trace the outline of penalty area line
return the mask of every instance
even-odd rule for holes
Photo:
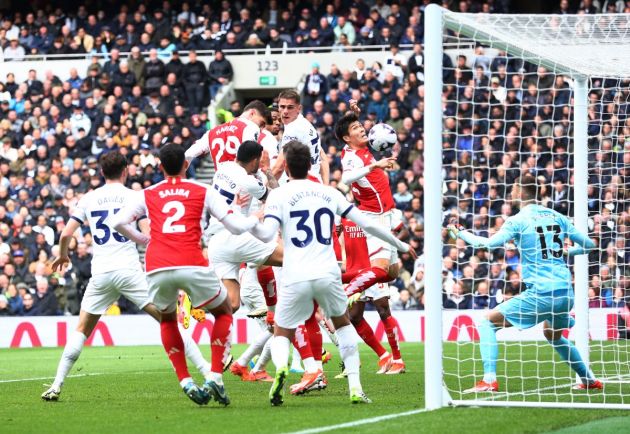
[[[385,415],[348,422],[340,424],[319,427],[297,431],[289,433],[287,434],[312,434],[326,432],[341,429],[376,423],[387,420],[418,414],[430,411],[429,409],[418,409],[399,413],[386,414]]]
[[[39,377],[19,379],[1,380],[0,379],[0,383],[12,383],[17,382],[38,381],[43,380],[54,379],[54,376],[47,376],[45,377]],[[87,374],[79,374],[69,375],[65,378],[75,378],[82,377],[95,376],[106,375],[103,373],[89,373]]]

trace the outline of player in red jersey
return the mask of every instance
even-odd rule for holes
[[[221,163],[235,160],[237,151],[240,144],[248,140],[259,141],[260,129],[265,125],[265,121],[268,116],[268,108],[264,103],[258,100],[253,100],[245,106],[242,114],[237,118],[213,128],[207,132],[186,151],[186,159],[190,162],[197,157],[204,156],[210,153],[216,170]]]
[[[392,157],[384,158],[377,162],[368,148],[368,138],[365,130],[358,117],[359,109],[355,100],[351,100],[350,104],[354,113],[348,113],[339,119],[335,127],[335,133],[338,139],[346,144],[342,153],[342,163],[343,169],[342,182],[351,186],[352,192],[360,210],[376,224],[391,229],[395,205],[389,185],[389,179],[383,169],[391,167],[396,159]],[[368,253],[370,258],[370,267],[362,270],[352,279],[346,289],[346,294],[350,296],[364,291],[377,283],[386,283],[398,277],[399,269],[397,263],[398,253],[386,243],[367,234]]]
[[[379,358],[377,374],[399,374],[405,372],[405,365],[401,357],[396,329],[397,325],[396,321],[392,316],[389,304],[389,289],[387,283],[377,283],[365,291],[360,298],[353,303],[349,311],[351,321],[361,338],[372,348]],[[347,219],[342,219],[343,233],[343,242],[346,255],[346,269],[342,276],[342,281],[345,276],[356,275],[361,270],[370,268],[370,261],[365,232],[353,222]],[[391,355],[376,338],[372,329],[364,318],[365,301],[372,301],[383,323],[391,350]]]
[[[162,342],[184,391],[190,399],[199,404],[207,404],[211,396],[218,402],[226,406],[230,402],[225,390],[222,377],[224,356],[229,353],[232,322],[232,311],[226,292],[222,289],[201,250],[202,223],[208,212],[234,234],[244,233],[256,226],[257,218],[232,213],[220,194],[207,185],[184,179],[188,166],[182,146],[169,143],[160,150],[160,166],[165,176],[165,180],[139,193],[136,201],[119,212],[114,219],[113,226],[120,233],[139,243],[148,244],[145,259],[150,301],[162,312],[161,323]],[[176,306],[180,287],[187,292],[194,307],[204,306],[216,317],[211,336],[212,364],[202,389],[194,383],[187,369],[182,339],[177,327]],[[150,240],[128,224],[145,214],[150,222]]]

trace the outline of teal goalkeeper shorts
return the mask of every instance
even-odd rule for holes
[[[518,329],[528,329],[546,320],[550,323],[552,328],[556,330],[569,328],[573,327],[575,321],[569,313],[573,307],[574,295],[572,288],[560,288],[556,289],[552,292],[539,293],[535,288],[528,288],[527,290],[503,303],[498,305],[498,308],[508,322]]]

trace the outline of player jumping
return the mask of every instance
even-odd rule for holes
[[[219,404],[228,405],[230,401],[225,390],[222,377],[224,356],[229,353],[232,322],[232,310],[225,290],[221,288],[201,249],[202,222],[208,212],[234,234],[240,234],[252,228],[257,223],[254,217],[247,218],[232,212],[219,193],[208,186],[185,178],[188,165],[183,148],[175,144],[168,144],[160,150],[160,167],[164,174],[165,180],[140,192],[134,203],[126,207],[117,214],[114,220],[115,229],[133,240],[146,241],[143,236],[127,225],[145,214],[150,222],[151,238],[146,251],[146,268],[151,300],[161,311],[161,333],[163,345],[184,391],[190,399],[199,404],[206,404],[212,396]],[[203,306],[214,315],[215,320],[211,335],[211,347],[212,353],[211,372],[206,376],[203,388],[199,388],[193,381],[188,371],[183,353],[183,343],[177,326],[176,309],[179,288],[187,292],[195,309]]]
[[[587,367],[577,349],[570,341],[562,336],[563,330],[574,326],[574,320],[570,314],[574,298],[571,282],[571,273],[563,257],[563,246],[566,238],[577,244],[565,253],[569,256],[585,254],[595,247],[595,243],[584,234],[578,231],[566,217],[557,212],[536,203],[537,191],[536,179],[530,174],[525,174],[512,188],[512,200],[520,203],[521,209],[519,213],[507,219],[499,231],[490,238],[477,236],[460,228],[458,224],[449,224],[448,229],[452,236],[460,238],[475,248],[498,248],[513,239],[518,248],[526,291],[499,305],[488,313],[479,327],[480,347],[484,370],[484,378],[464,393],[495,392],[499,390],[496,372],[498,349],[496,334],[497,329],[514,326],[520,329],[528,329],[544,321],[544,336],[560,356],[577,374],[582,381],[573,388],[580,389],[602,389],[603,385]]]
[[[339,190],[306,180],[311,164],[311,154],[309,148],[296,140],[287,144],[285,157],[290,182],[271,192],[267,200],[264,224],[258,224],[251,233],[265,241],[273,240],[281,227],[285,252],[282,289],[279,293],[275,319],[275,333],[271,344],[273,361],[276,367],[276,376],[268,397],[273,406],[283,404],[283,387],[288,375],[288,364],[290,345],[296,327],[311,316],[315,301],[331,319],[337,331],[341,356],[347,369],[351,403],[367,403],[371,402],[363,392],[359,376],[358,336],[348,317],[347,300],[341,285],[341,276],[332,244],[332,238],[335,215],[346,217],[356,222],[369,233],[387,241],[401,251],[408,252],[415,257],[415,252],[406,244],[398,240],[389,232],[375,225],[343,198]]]

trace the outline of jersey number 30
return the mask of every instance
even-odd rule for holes
[[[165,203],[162,209],[162,213],[169,215],[165,220],[162,229],[162,233],[167,234],[177,233],[181,233],[186,231],[185,225],[181,224],[175,224],[184,216],[185,212],[185,208],[182,202],[176,201],[170,201]]]
[[[326,208],[319,208],[313,215],[314,232],[306,223],[310,216],[309,210],[291,211],[289,215],[291,219],[295,218],[299,219],[296,225],[297,231],[304,233],[303,239],[296,237],[291,237],[291,242],[297,247],[302,248],[308,246],[313,240],[313,236],[315,232],[315,237],[320,244],[331,245],[332,229],[334,218],[333,212]],[[322,216],[329,216],[325,226],[322,222]],[[324,226],[328,228],[328,236],[325,235],[322,230]]]

